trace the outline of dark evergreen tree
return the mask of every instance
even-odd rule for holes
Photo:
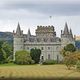
[[[35,61],[35,63],[39,63],[40,59],[41,51],[40,49],[35,49],[37,48],[33,49],[33,47],[30,51],[30,56],[33,58],[31,59]]]

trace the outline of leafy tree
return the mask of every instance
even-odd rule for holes
[[[63,55],[64,58],[66,55],[76,51],[76,47],[72,44],[69,44],[67,45],[62,49],[60,53]]]
[[[63,56],[65,65],[66,65],[68,69],[69,69],[75,65],[77,61],[77,57],[75,57],[75,53],[76,49],[74,45],[73,44],[69,44],[67,45],[62,49],[61,53]]]
[[[77,63],[77,70],[80,71],[80,60],[78,60]]]
[[[18,64],[29,64],[33,63],[33,62],[31,58],[30,53],[27,51],[23,50],[21,51],[17,51],[15,54],[15,63]]]
[[[73,68],[75,64],[76,66],[77,60],[77,59],[74,55],[69,53],[70,54],[67,54],[64,58],[64,62],[68,69],[70,70],[71,68],[72,66]]]
[[[4,55],[3,51],[4,50],[0,49],[0,63],[4,63],[5,58]]]
[[[33,58],[31,59],[35,61],[35,63],[39,63],[40,59],[41,51],[40,49],[35,49],[37,48],[33,49],[33,47],[30,51],[30,56]]]
[[[64,49],[65,51],[69,51],[72,52],[76,51],[76,47],[72,44],[69,44],[65,46]]]
[[[6,58],[10,58],[8,57],[12,56],[12,48],[8,43],[4,42],[2,46],[3,49],[6,53]]]
[[[7,41],[0,41],[0,61],[4,63],[7,62],[9,61],[7,61],[12,54],[12,50],[8,43],[5,42]]]
[[[4,50],[2,48],[3,41],[0,41],[0,63],[3,63],[5,58],[4,55]]]

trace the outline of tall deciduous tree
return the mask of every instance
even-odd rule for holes
[[[5,41],[0,41],[0,61],[1,63],[6,62],[7,62],[7,60],[12,54],[12,50],[9,44]]]
[[[12,54],[12,47],[6,42],[4,42],[2,46],[3,50],[6,52],[6,56],[7,58],[11,56]]]

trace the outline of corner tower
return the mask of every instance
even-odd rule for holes
[[[15,52],[21,50],[25,49],[24,48],[24,43],[23,32],[20,28],[20,24],[18,23],[16,31],[17,32],[13,31],[13,43],[14,47],[13,45],[14,49],[14,61],[15,59]]]
[[[75,38],[74,40],[71,28],[69,31],[68,26],[66,21],[65,25],[64,30],[61,30],[61,45],[63,49],[65,45],[66,47],[66,45],[71,43],[71,44],[75,45]]]

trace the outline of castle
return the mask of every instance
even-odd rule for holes
[[[29,29],[27,34],[23,34],[23,32],[20,27],[20,26],[19,22],[17,28],[16,32],[14,31],[13,30],[13,35],[14,39],[13,37],[14,51],[14,61],[15,59],[15,52],[21,50],[25,50],[29,51],[33,48],[37,48],[41,50],[41,53],[40,60],[44,60],[48,59],[57,60],[61,61],[63,57],[62,56],[60,53],[61,49],[68,44],[71,43],[75,45],[75,38],[74,40],[71,28],[69,31],[68,26],[66,22],[65,25],[64,30],[61,30],[61,38],[57,37],[56,38],[56,33],[53,25],[49,26],[37,26],[36,33],[36,35],[31,35],[30,29]]]

